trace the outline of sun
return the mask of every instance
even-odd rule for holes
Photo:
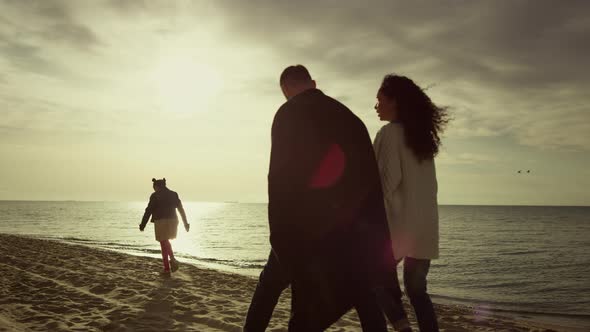
[[[206,111],[214,102],[217,99],[222,87],[222,76],[212,62],[197,56],[175,54],[162,56],[154,68],[152,78],[153,84],[158,102],[163,110],[173,112],[195,112]]]

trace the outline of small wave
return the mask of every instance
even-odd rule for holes
[[[80,238],[72,237],[60,237],[57,239],[65,241],[78,242],[86,243],[89,242],[93,242],[92,240]]]
[[[147,247],[143,245],[129,244],[114,242],[99,241],[74,237],[59,237],[54,239],[66,242],[75,243],[108,249],[118,250],[126,252],[135,252],[135,253],[156,255],[162,252],[158,249],[152,249],[151,246]],[[176,254],[180,257],[183,257],[194,260],[198,262],[218,264],[234,267],[248,269],[262,268],[265,266],[266,260],[259,260],[261,259],[244,261],[238,260],[222,259],[207,257],[201,257],[192,255],[180,254]]]
[[[540,315],[558,317],[582,319],[590,319],[590,314],[580,313],[551,312],[542,310],[525,310],[515,309],[518,307],[523,307],[532,308],[539,303],[531,302],[519,302],[519,303],[503,301],[487,301],[449,296],[434,294],[430,294],[433,299],[437,299],[469,306],[477,310],[508,313],[526,315]]]
[[[521,251],[502,252],[499,253],[499,255],[506,256],[527,255],[534,254],[546,253],[548,251],[544,250],[532,250],[526,251],[528,250],[523,250]]]
[[[189,255],[182,256],[202,262],[226,265],[234,267],[245,268],[263,268],[265,265],[265,261],[260,262],[260,260],[245,261],[220,259],[205,257],[201,257]]]
[[[501,288],[506,288],[519,287],[528,286],[532,283],[528,280],[523,280],[521,281],[513,281],[501,282],[490,284],[485,284],[479,283],[476,288],[486,289]]]
[[[76,244],[88,246],[96,248],[108,249],[126,252],[131,252],[151,254],[160,254],[160,250],[146,248],[145,249],[146,245],[134,244],[127,244],[123,243],[102,241],[72,237],[48,237],[45,239],[55,240],[63,242]]]
[[[143,247],[143,245],[133,244],[129,244],[118,242],[111,242],[95,240],[78,238],[74,237],[59,237],[58,240],[68,242],[78,243],[92,245],[100,247],[111,248],[134,248]]]
[[[156,254],[160,254],[161,252],[162,251],[158,249],[142,248],[134,248],[133,252],[134,251],[143,253]],[[115,249],[127,249],[125,250],[131,249],[128,247],[122,247],[118,248],[114,247],[110,247],[110,248]]]

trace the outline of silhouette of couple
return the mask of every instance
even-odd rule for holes
[[[362,121],[344,105],[320,91],[304,65],[288,66],[280,76],[280,87],[287,100],[276,113],[272,127],[272,143],[268,181],[268,211],[271,251],[266,265],[261,273],[246,319],[244,330],[248,332],[265,331],[282,290],[291,285],[292,303],[289,331],[323,331],[350,309],[356,308],[364,331],[387,331],[385,316],[398,331],[411,331],[402,302],[396,266],[404,259],[404,280],[406,292],[414,308],[421,331],[438,331],[436,316],[425,284],[431,260],[438,257],[437,184],[433,160],[440,144],[439,133],[447,122],[445,109],[437,107],[414,82],[403,76],[387,75],[379,88],[375,108],[381,120],[389,122],[378,133],[373,146],[367,130]]]

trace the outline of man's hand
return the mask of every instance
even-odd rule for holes
[[[142,227],[142,225],[139,225],[139,229],[142,233],[144,230],[145,226]]]
[[[184,223],[184,227],[187,233],[188,231],[189,233],[190,228],[190,224],[188,223]]]

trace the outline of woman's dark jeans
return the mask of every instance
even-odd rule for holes
[[[427,277],[430,265],[430,260],[426,259],[417,259],[409,257],[405,257],[403,270],[404,280],[404,284],[406,292],[414,309],[418,323],[421,332],[435,332],[439,331],[436,314],[431,300],[427,290]]]

